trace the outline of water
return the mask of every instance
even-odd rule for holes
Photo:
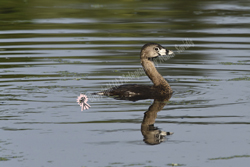
[[[5,167],[60,166],[170,166],[248,166],[250,159],[250,130],[249,126],[250,78],[249,60],[250,36],[249,24],[250,20],[249,11],[250,7],[248,1],[229,1],[225,3],[218,1],[144,1],[123,1],[119,2],[107,1],[84,2],[79,0],[70,1],[0,1],[0,102],[0,164]],[[88,94],[100,91],[115,83],[123,76],[127,76],[140,68],[139,54],[142,44],[154,41],[175,52],[175,57],[157,64],[157,69],[168,80],[175,93],[158,114],[154,124],[161,129],[175,133],[158,145],[148,145],[143,141],[143,137],[140,131],[144,113],[153,102],[153,100],[130,101],[114,99],[110,97],[91,97],[88,102],[92,107],[88,110],[80,111],[80,106],[75,102],[80,93]],[[128,83],[149,84],[149,79],[143,75],[129,81]],[[195,45],[188,45],[186,41],[191,41]]]

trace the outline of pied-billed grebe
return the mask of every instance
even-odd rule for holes
[[[156,69],[154,64],[153,59],[158,57],[159,56],[171,55],[173,52],[169,50],[166,49],[159,44],[155,43],[146,43],[142,48],[140,54],[141,64],[146,74],[154,84],[153,86],[146,85],[128,84],[113,87],[110,89],[95,94],[113,96],[123,97],[127,97],[140,96],[139,99],[143,99],[154,98],[158,96],[163,96],[168,94],[172,94],[172,90],[169,84]]]

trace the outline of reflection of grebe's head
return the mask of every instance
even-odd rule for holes
[[[144,140],[143,140],[146,144],[153,145],[159,144],[165,140],[166,139],[165,136],[170,135],[174,134],[172,133],[174,132],[168,132],[162,131],[156,127],[153,126],[155,125],[149,125],[148,128],[149,128],[148,131],[145,131],[147,132],[143,134],[144,138]]]
[[[173,53],[172,51],[166,49],[159,44],[155,43],[148,43],[144,45],[141,50],[140,58],[143,59],[148,59],[155,58],[159,56],[169,55]]]

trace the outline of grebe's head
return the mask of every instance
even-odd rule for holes
[[[142,59],[147,59],[152,60],[152,58],[157,58],[155,57],[169,55],[173,54],[173,52],[164,48],[164,47],[159,44],[155,43],[148,43],[144,45],[141,50],[140,57]]]

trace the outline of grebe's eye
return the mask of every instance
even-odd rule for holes
[[[157,46],[155,49],[154,47],[155,51],[156,51],[160,50],[159,49]]]

